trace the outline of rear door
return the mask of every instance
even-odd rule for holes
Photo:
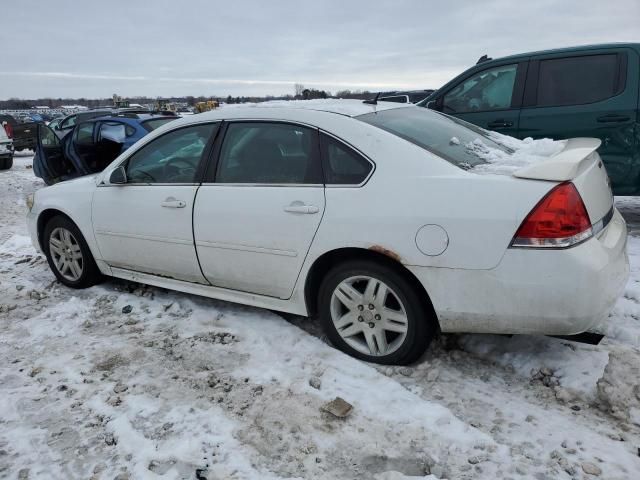
[[[216,163],[209,169],[206,182],[199,188],[194,208],[194,234],[198,257],[205,277],[214,286],[281,298],[289,298],[303,263],[321,220],[325,205],[324,187],[321,170],[317,129],[291,123],[260,121],[245,122],[239,121],[226,124],[224,138],[217,148]]]
[[[626,48],[612,48],[560,54],[549,54],[532,57],[529,68],[520,122],[519,137],[566,139],[574,137],[594,137],[602,140],[602,145],[598,151],[602,158],[612,182],[615,194],[640,194],[640,155],[636,153],[638,148],[636,111],[638,103],[638,73],[640,69],[638,55],[634,50]]]
[[[520,108],[527,66],[527,60],[496,65],[492,65],[480,70],[475,70],[440,95],[436,104],[436,108],[444,113],[454,116],[483,128],[514,136],[518,133]]]

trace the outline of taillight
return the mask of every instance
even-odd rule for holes
[[[12,126],[8,123],[4,123],[4,128],[7,135],[9,139],[13,138],[13,133]]]
[[[592,236],[592,226],[583,201],[575,186],[568,182],[556,186],[538,203],[525,219],[514,236],[511,247],[555,248],[566,248],[577,244]]]

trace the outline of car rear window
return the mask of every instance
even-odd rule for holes
[[[413,108],[399,108],[370,113],[354,117],[357,119],[375,126],[417,145],[439,156],[462,169],[468,170],[479,164],[487,163],[484,159],[479,156],[474,148],[468,148],[479,139],[488,147],[510,152],[508,148],[492,140],[485,131],[458,119],[420,107]]]
[[[176,119],[177,117],[173,118],[160,118],[148,120],[142,123],[143,127],[148,131],[150,132],[167,123]]]

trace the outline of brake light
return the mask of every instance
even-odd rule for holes
[[[13,131],[12,126],[8,123],[5,122],[4,125],[3,125],[8,138],[13,138]]]
[[[566,248],[577,244],[592,236],[592,228],[590,219],[582,199],[573,183],[567,182],[556,186],[538,203],[525,219],[517,231],[511,243],[511,247],[556,248]]]

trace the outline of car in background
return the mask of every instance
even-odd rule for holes
[[[55,130],[60,138],[64,137],[67,133],[73,129],[75,125],[86,120],[107,115],[115,115],[128,113],[131,114],[138,114],[161,113],[167,116],[170,115],[178,116],[172,112],[153,112],[147,109],[142,108],[126,108],[106,107],[95,109],[82,111],[68,115],[55,125]]]
[[[9,134],[9,127],[4,125],[4,128],[0,126],[0,170],[6,170],[11,168],[13,164],[13,153],[14,151],[13,142]]]
[[[404,91],[384,92],[379,95],[378,101],[383,101],[399,103],[417,103],[423,100],[433,93],[435,91],[432,89],[427,89],[423,90]]]
[[[36,154],[33,161],[34,174],[42,179],[48,185],[101,171],[119,155],[150,132],[162,125],[178,118],[173,116],[150,114],[123,113],[116,115],[101,116],[96,118],[82,119],[61,140],[49,125],[40,124],[38,128]]]
[[[519,138],[528,137],[562,139],[574,137],[598,137],[602,142],[599,152],[611,179],[614,195],[640,195],[640,122],[639,101],[640,79],[640,43],[616,43],[557,49],[515,55],[497,59],[481,58],[477,64],[450,81],[419,104],[459,118],[484,128]]]
[[[555,155],[504,175],[475,173],[469,166],[488,163],[464,145],[481,143],[509,158],[514,152],[480,129],[452,117],[411,105],[383,102],[374,105],[355,100],[261,104],[251,108],[223,108],[169,122],[135,144],[100,173],[40,189],[27,199],[29,230],[34,246],[43,251],[57,280],[72,288],[88,288],[106,275],[166,288],[300,315],[317,316],[332,344],[363,361],[405,365],[419,358],[438,331],[572,335],[604,321],[628,280],[627,228],[613,201],[594,139],[571,139]]]
[[[26,123],[17,121],[12,115],[4,114],[0,114],[0,124],[4,125],[9,138],[12,138],[15,151],[32,150],[35,148],[36,143],[37,123],[32,121]]]

